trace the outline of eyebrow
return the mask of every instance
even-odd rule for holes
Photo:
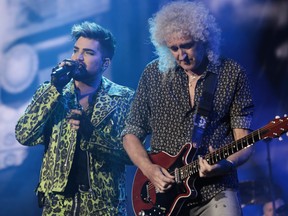
[[[96,51],[92,49],[86,48],[82,49],[85,51],[90,51],[96,53]],[[75,49],[79,50],[80,48],[76,46],[74,46],[74,50]]]
[[[192,48],[190,47],[194,46],[195,42],[194,41],[191,41],[181,44],[178,46],[175,45],[169,46],[169,48],[176,51],[177,50],[179,49],[177,48],[182,48],[187,49]]]

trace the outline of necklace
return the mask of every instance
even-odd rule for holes
[[[78,93],[78,99],[79,103],[81,106],[83,111],[86,112],[87,112],[93,100],[93,98],[95,94],[96,90],[94,90],[83,94],[80,94],[80,91],[76,92]]]
[[[198,75],[197,75],[193,73],[193,74],[190,75],[189,73],[188,78],[188,86],[191,87],[192,87],[194,82],[198,77]]]

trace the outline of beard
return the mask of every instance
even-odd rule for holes
[[[85,80],[90,77],[90,76],[87,71],[88,70],[78,70],[78,69],[74,71],[73,78],[74,80],[81,81]]]
[[[102,76],[100,72],[96,74],[91,74],[85,69],[87,68],[83,68],[80,70],[81,69],[76,69],[73,74],[73,79],[80,82],[84,83],[90,86],[92,86],[99,81],[96,80],[101,79],[101,75]]]

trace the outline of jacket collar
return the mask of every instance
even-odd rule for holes
[[[117,84],[104,77],[102,77],[102,81],[99,89],[96,93],[94,100],[94,104],[93,111],[91,119],[92,124],[96,127],[110,114],[116,109],[117,105],[123,96],[124,97],[127,93],[126,89],[125,91],[123,87],[123,86]],[[68,103],[74,103],[76,97],[75,93],[75,89],[74,82],[72,79],[69,84],[66,86],[64,91],[63,92],[65,96],[64,96],[68,101]]]

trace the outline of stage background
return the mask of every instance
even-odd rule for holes
[[[41,214],[34,191],[37,184],[43,151],[42,146],[28,148],[20,145],[15,139],[14,129],[17,120],[24,111],[38,85],[43,82],[50,79],[51,68],[65,58],[70,58],[73,45],[70,39],[70,30],[72,25],[86,20],[95,21],[112,31],[117,40],[117,49],[112,65],[105,75],[117,83],[136,89],[141,74],[145,65],[155,57],[153,48],[149,40],[147,19],[169,0],[69,0],[1,0],[0,5],[1,18],[0,23],[0,122],[0,215],[7,216],[35,216]],[[233,58],[245,67],[251,82],[256,108],[253,128],[258,129],[271,121],[277,115],[282,116],[287,113],[288,103],[287,97],[288,87],[288,41],[287,37],[288,25],[288,5],[286,0],[241,0],[235,1],[223,0],[209,1],[204,2],[211,10],[217,19],[223,31],[223,42],[222,51],[224,55]],[[284,201],[288,200],[288,189],[287,185],[288,173],[288,138],[284,136],[282,142],[275,138],[269,142],[260,141],[255,146],[255,152],[248,162],[239,169],[239,179],[242,184],[242,199],[244,215],[261,215],[261,200],[269,195],[269,180],[273,183],[276,192],[280,191]],[[129,204],[129,215],[133,215],[130,200],[130,192],[135,167],[129,166],[127,170],[127,185]]]

